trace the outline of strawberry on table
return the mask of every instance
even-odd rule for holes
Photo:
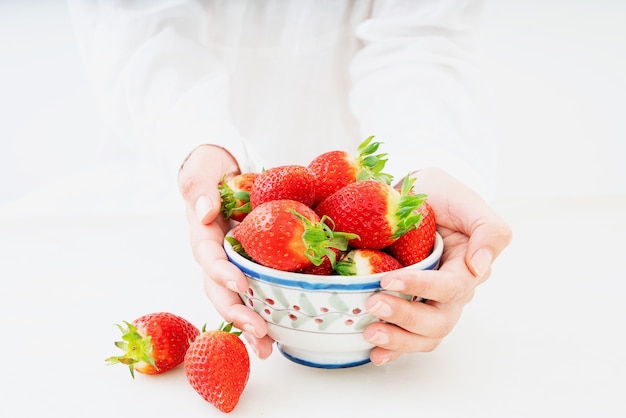
[[[299,165],[285,165],[270,168],[258,174],[254,181],[252,189],[250,193],[250,202],[253,208],[265,202],[273,200],[286,199],[298,201],[303,203],[308,206],[314,205],[315,197],[315,179],[312,173],[307,167]]]
[[[233,234],[248,255],[256,262],[265,266],[285,271],[294,271],[321,264],[325,256],[335,257],[334,249],[342,251],[347,249],[348,240],[357,236],[350,234],[334,232],[310,207],[301,202],[285,199],[266,202],[254,208],[243,221],[234,228]]]
[[[128,366],[132,377],[134,378],[134,371],[144,374],[161,374],[175,367],[183,362],[186,351],[190,344],[199,334],[199,329],[182,317],[166,312],[158,312],[141,316],[130,323],[125,321],[126,328],[116,324],[122,333],[122,340],[114,344],[124,352],[124,355],[109,357],[106,361],[110,364],[123,364]]]
[[[232,330],[232,323],[221,325],[218,329],[206,331],[204,327],[201,334],[194,341],[189,348],[184,359],[184,367],[186,376],[190,384],[201,397],[221,411],[227,413],[231,412],[236,406],[246,386],[250,372],[250,361],[247,349],[240,337],[241,332]]]
[[[398,269],[404,266],[392,256],[380,250],[366,249],[354,249],[345,254],[336,265],[335,271],[340,275],[346,276],[365,275],[385,272]]]
[[[358,155],[354,156],[347,152],[342,150],[329,151],[318,156],[309,163],[308,167],[315,177],[315,206],[336,191],[348,184],[358,181],[369,179],[375,179],[390,185],[392,176],[382,172],[387,160],[385,153],[373,154],[379,149],[380,142],[372,142],[374,136],[370,136],[363,141],[357,149]]]
[[[228,180],[224,177],[218,186],[221,199],[221,211],[225,219],[231,219],[237,221],[241,221],[251,211],[250,197],[250,193],[255,178],[257,177],[258,173],[246,172],[237,175]]]
[[[315,209],[319,216],[332,219],[336,231],[355,233],[359,238],[350,239],[349,245],[355,248],[384,249],[420,222],[421,216],[413,212],[427,199],[425,194],[412,194],[412,186],[415,180],[407,175],[400,191],[385,183],[375,180],[365,180],[349,184],[328,197]]]
[[[435,214],[431,206],[425,201],[418,210],[421,215],[421,221],[417,227],[410,230],[389,246],[385,250],[397,259],[405,266],[411,265],[423,260],[430,255],[434,246],[436,231],[436,221]]]

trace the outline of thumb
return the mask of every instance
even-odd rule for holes
[[[484,276],[489,270],[493,262],[498,256],[509,244],[512,239],[512,232],[508,225],[495,214],[492,211],[487,218],[483,218],[483,222],[478,223],[470,235],[466,256],[466,263],[474,275],[480,277]]]
[[[231,176],[239,172],[238,165],[232,156],[222,148],[210,145],[205,145],[197,148],[188,156],[180,170],[178,180],[180,191],[187,207],[187,212],[194,214],[198,221],[204,224],[211,223],[219,214],[221,210],[221,201],[218,186],[224,176]]]
[[[211,193],[202,194],[198,196],[195,202],[194,207],[194,211],[195,215],[199,222],[203,224],[207,224],[211,222],[216,218],[219,213],[221,208],[221,204],[219,200],[219,194],[211,192]]]
[[[492,263],[512,239],[512,233],[509,227],[486,202],[480,195],[469,188],[458,179],[437,168],[425,168],[416,173],[415,189],[427,194],[432,207],[438,215],[437,224],[452,231],[459,231],[469,237],[468,245],[465,255],[465,263],[474,275],[481,277],[488,273]]]

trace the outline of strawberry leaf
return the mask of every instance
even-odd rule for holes
[[[357,175],[356,180],[359,181],[371,179],[377,180],[389,185],[393,178],[391,175],[383,172],[386,162],[388,161],[386,153],[375,154],[378,150],[381,143],[379,142],[372,142],[374,136],[370,136],[363,141],[357,148],[359,155],[357,159],[358,164],[361,168]]]
[[[231,322],[226,323],[228,322],[223,321],[218,328],[218,330],[238,336],[242,335],[242,331],[238,331],[233,330],[233,323]]]
[[[225,240],[230,243],[234,251],[238,253],[240,255],[249,260],[254,261],[247,253],[241,243],[235,238],[231,236],[227,236],[226,235]]]
[[[128,322],[124,321],[128,328],[123,328],[120,324],[115,324],[122,333],[122,341],[115,342],[115,346],[121,349],[124,353],[123,355],[110,357],[105,360],[108,364],[116,364],[120,363],[128,366],[133,379],[134,377],[134,365],[141,362],[147,363],[157,368],[152,354],[153,350],[152,340],[150,336],[142,336],[134,325]]]
[[[401,195],[395,215],[397,219],[395,234],[391,237],[396,239],[403,235],[410,230],[418,227],[422,220],[422,214],[416,210],[427,200],[427,194],[412,194],[412,189],[415,179],[407,175],[403,182],[400,194]]]
[[[220,194],[221,204],[221,211],[224,218],[229,219],[233,216],[233,212],[240,212],[249,213],[252,208],[250,203],[250,193],[246,191],[235,191],[229,186],[226,179],[226,175],[224,175],[218,187],[218,190]],[[240,202],[244,203],[237,206]]]
[[[358,238],[358,235],[349,233],[333,231],[325,221],[329,218],[324,217],[318,222],[314,222],[292,209],[291,212],[302,221],[305,229],[303,233],[302,238],[306,246],[305,255],[315,266],[319,266],[323,262],[324,256],[328,257],[334,269],[336,259],[335,252],[330,248],[334,248],[344,252],[347,249],[349,240]]]

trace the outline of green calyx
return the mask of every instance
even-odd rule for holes
[[[407,175],[403,182],[400,194],[401,196],[398,204],[398,208],[395,214],[397,219],[396,230],[392,238],[397,239],[412,229],[418,227],[422,219],[422,214],[416,210],[427,200],[427,194],[411,194],[413,185],[415,179]]]
[[[115,346],[122,350],[125,354],[118,356],[114,356],[110,357],[105,360],[108,364],[123,364],[128,366],[132,377],[134,378],[134,365],[141,362],[147,363],[157,368],[152,354],[153,350],[152,340],[150,336],[143,336],[139,334],[135,326],[128,322],[124,321],[127,327],[125,330],[120,324],[115,324],[122,333],[122,340],[115,342]]]
[[[291,212],[303,222],[304,228],[304,232],[302,238],[306,246],[305,255],[314,265],[318,266],[323,262],[324,256],[328,257],[334,269],[336,262],[336,254],[334,250],[345,251],[348,247],[348,242],[352,239],[359,239],[358,234],[334,231],[331,228],[326,222],[333,223],[330,218],[323,216],[319,222],[313,222],[296,211],[291,208]]]
[[[221,182],[218,187],[221,201],[221,211],[225,219],[230,219],[234,211],[248,213],[251,211],[250,196],[249,192],[241,191],[236,192],[227,184],[225,175],[224,175]],[[240,202],[244,202],[244,205],[237,206]]]
[[[243,257],[249,260],[254,261],[247,253],[243,247],[243,245],[235,238],[229,235],[225,237],[225,240],[230,243],[234,251],[236,252]]]
[[[337,263],[334,270],[338,274],[342,276],[353,276],[357,275],[357,268],[356,263],[353,258],[351,253],[348,253],[344,258]]]
[[[371,179],[377,180],[389,185],[393,178],[390,174],[382,172],[387,161],[388,161],[386,153],[375,154],[380,146],[381,142],[372,142],[374,136],[370,136],[363,141],[357,148],[359,155],[357,158],[357,162],[360,168],[356,180],[359,181]]]
[[[230,333],[236,336],[240,336],[242,333],[242,331],[233,329],[233,323],[231,322],[227,322],[223,321],[216,330],[221,331],[228,333]],[[201,330],[201,334],[206,332],[206,324],[204,324]]]

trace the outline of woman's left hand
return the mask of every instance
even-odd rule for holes
[[[492,263],[512,239],[512,232],[508,226],[480,196],[440,169],[419,170],[413,190],[428,194],[428,201],[435,213],[439,232],[445,242],[439,270],[396,270],[385,275],[381,281],[381,287],[386,290],[419,296],[426,302],[412,302],[381,292],[369,297],[365,307],[383,321],[371,324],[364,330],[364,338],[376,346],[372,351],[370,357],[373,363],[379,365],[398,358],[401,354],[411,352],[425,352],[434,350],[452,330],[461,317],[464,306],[472,300],[476,287],[490,276]]]

